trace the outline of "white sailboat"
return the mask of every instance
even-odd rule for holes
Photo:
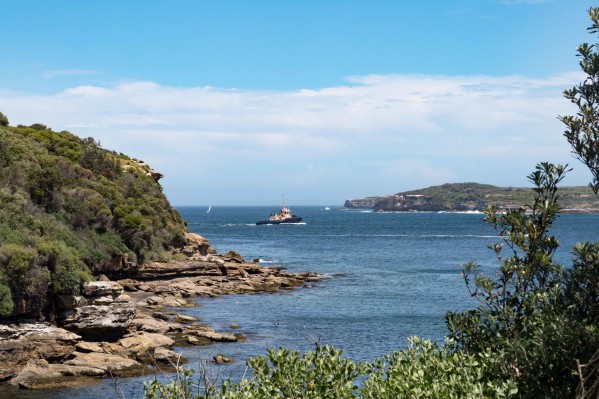
[[[211,203],[208,208],[206,213],[210,213],[211,209]]]

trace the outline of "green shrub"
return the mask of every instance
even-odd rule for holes
[[[255,398],[304,398],[308,399],[345,398],[354,397],[358,389],[356,382],[357,377],[365,371],[364,365],[354,363],[347,359],[341,357],[341,351],[328,346],[322,346],[301,355],[299,352],[281,348],[277,350],[271,349],[267,350],[267,356],[261,356],[250,359],[247,363],[252,372],[252,378],[248,380],[243,380],[237,385],[224,384],[222,397],[228,399]]]
[[[14,304],[12,298],[11,292],[9,286],[2,281],[0,281],[0,316],[9,316],[13,312]]]
[[[427,340],[421,340],[416,337],[409,338],[410,346],[402,351],[397,351],[369,365],[368,378],[364,381],[359,398],[369,399],[434,398],[460,399],[471,398],[512,398],[517,392],[516,384],[511,379],[503,380],[493,373],[503,359],[489,351],[471,355],[453,348],[450,342],[441,348]]]
[[[8,118],[4,114],[0,112],[0,126],[7,126],[9,125],[9,121]]]

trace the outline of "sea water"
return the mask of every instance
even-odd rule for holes
[[[294,273],[311,271],[324,275],[321,280],[304,288],[272,294],[239,295],[197,299],[198,307],[176,310],[200,318],[202,322],[218,331],[243,333],[246,342],[216,344],[204,347],[176,348],[191,361],[187,365],[195,368],[219,352],[234,359],[233,363],[209,371],[219,378],[239,379],[246,371],[245,362],[250,356],[264,355],[267,348],[285,347],[305,351],[320,345],[330,344],[342,349],[345,356],[355,361],[367,361],[406,346],[408,337],[415,335],[441,343],[447,332],[444,322],[444,313],[475,306],[461,275],[461,264],[472,260],[481,265],[481,270],[492,275],[499,263],[488,246],[500,241],[492,227],[482,221],[483,214],[437,213],[378,213],[356,210],[342,210],[329,205],[330,211],[324,206],[292,207],[294,214],[303,217],[303,223],[288,225],[255,225],[256,221],[265,219],[277,207],[210,207],[177,207],[190,231],[205,236],[220,254],[234,249],[248,261],[259,259],[263,266],[281,266]],[[565,265],[570,263],[572,247],[577,241],[599,241],[599,215],[560,215],[551,233],[558,237],[561,245],[554,258]],[[114,380],[105,380],[87,387],[37,392],[15,391],[0,387],[0,397],[15,398],[77,398],[116,397]],[[124,398],[142,397],[144,377],[115,381]],[[231,328],[232,322],[239,326],[238,331]]]

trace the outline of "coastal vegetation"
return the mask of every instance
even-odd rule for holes
[[[515,193],[524,201],[500,211],[497,205],[487,204],[484,218],[497,232],[498,242],[490,246],[500,264],[494,276],[483,275],[474,260],[465,264],[463,274],[466,288],[479,304],[476,308],[446,314],[448,337],[442,346],[415,337],[409,340],[409,347],[370,362],[356,363],[342,356],[341,350],[315,343],[314,350],[303,353],[282,348],[268,350],[266,355],[247,360],[252,376],[240,381],[213,381],[186,368],[179,369],[172,382],[146,381],[144,397],[153,399],[198,398],[248,399],[267,398],[566,398],[596,398],[599,393],[599,243],[579,243],[573,250],[573,264],[563,267],[552,259],[559,240],[551,234],[552,224],[565,206],[558,185],[565,179],[569,167],[543,162],[528,176],[533,188]],[[81,139],[68,132],[55,132],[40,123],[11,127],[6,116],[0,113],[0,316],[4,319],[20,317],[53,319],[59,297],[78,294],[84,283],[102,275],[126,278],[145,263],[172,260],[182,253],[173,250],[187,245],[185,223],[165,198],[157,181],[162,176],[143,162],[104,149],[93,138]],[[566,97],[580,108],[577,115],[561,117],[574,153],[594,173],[589,191],[599,199],[599,108],[599,55],[594,45],[579,46],[580,65],[588,77],[578,86],[565,92]],[[221,263],[213,263],[213,276],[255,274],[254,266],[230,267],[223,258]],[[599,32],[599,7],[588,11],[593,22],[590,33]],[[464,185],[478,196],[494,191],[490,186]],[[171,263],[161,263],[154,272],[158,274],[172,273]],[[450,201],[476,202],[475,198],[455,195]],[[184,289],[201,289],[185,280]],[[214,332],[203,331],[204,336],[215,336]],[[404,195],[426,195],[413,192]],[[145,318],[139,328],[148,324]]]
[[[57,295],[77,295],[83,282],[88,281],[100,274],[124,277],[143,262],[169,259],[169,249],[184,244],[185,224],[177,212],[170,206],[157,181],[160,175],[143,162],[104,149],[92,138],[82,139],[66,131],[56,132],[39,123],[28,126],[9,127],[7,116],[0,114],[0,317],[30,317],[40,319],[54,318]]]
[[[534,199],[534,189],[525,187],[499,187],[491,185],[469,182],[471,183],[451,183],[415,190],[401,192],[391,195],[377,196],[345,200],[344,207],[350,209],[371,209],[375,211],[390,212],[407,212],[422,211],[437,212],[441,211],[450,212],[476,211],[483,212],[489,205],[493,205],[497,211],[504,211],[530,204]],[[599,212],[599,205],[591,188],[583,186],[561,186],[559,190],[560,202],[563,212]]]

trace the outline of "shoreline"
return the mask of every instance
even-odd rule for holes
[[[216,331],[200,322],[197,318],[178,313],[171,308],[191,307],[198,306],[192,301],[201,297],[217,297],[223,295],[276,293],[307,287],[308,283],[320,281],[323,276],[315,273],[287,273],[279,266],[265,267],[255,262],[247,262],[237,253],[231,251],[225,254],[193,255],[184,260],[165,263],[156,262],[140,266],[136,278],[110,281],[106,278],[84,285],[82,304],[66,312],[68,316],[58,324],[62,327],[45,322],[0,323],[0,383],[27,389],[45,389],[85,385],[106,377],[125,377],[152,375],[155,367],[165,368],[185,361],[180,354],[170,349],[174,346],[181,347],[209,345],[218,342],[236,342],[246,340],[241,331],[234,334]],[[228,357],[214,357],[214,363],[229,362]]]
[[[461,211],[453,210],[443,211],[429,210],[431,211],[423,210],[391,210],[393,211],[385,210],[375,210],[371,208],[344,208],[338,208],[343,211],[351,211],[371,213],[398,213],[415,214],[419,213],[432,214],[484,214],[484,211],[478,210],[471,210]],[[583,215],[599,214],[599,209],[563,209],[558,213],[563,214],[585,214]],[[501,212],[505,212],[503,209]]]

